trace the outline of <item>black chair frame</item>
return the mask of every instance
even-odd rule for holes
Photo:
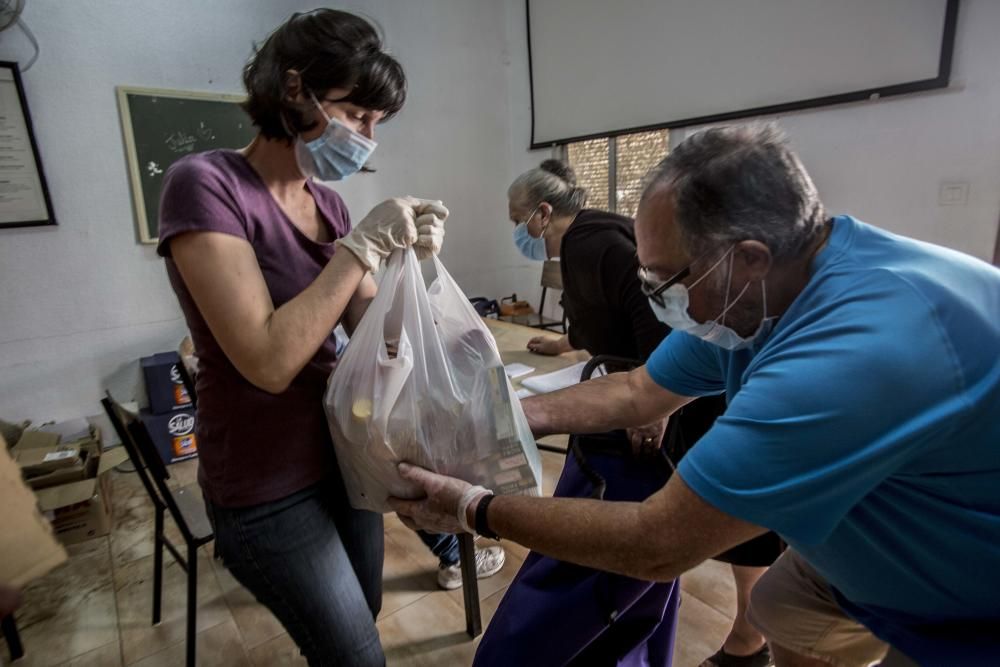
[[[15,615],[12,614],[0,619],[0,628],[8,646],[11,662],[15,661],[24,656],[24,651],[14,616]]]
[[[579,435],[573,433],[570,437],[567,449],[538,443],[539,450],[558,453],[568,456],[572,455],[582,473],[594,487],[590,497],[597,499],[603,499],[607,484],[605,479],[589,463],[579,443]],[[603,366],[630,370],[642,365],[642,361],[611,355],[597,355],[588,360],[581,372],[581,383],[590,380],[597,369]],[[621,453],[621,440],[612,433],[584,434],[592,450],[595,446],[603,448],[602,441],[607,443],[606,451],[612,453]]]
[[[157,625],[161,619],[163,573],[163,550],[167,549],[187,575],[186,666],[193,667],[196,663],[197,601],[198,562],[197,549],[215,539],[211,530],[206,534],[193,531],[176,500],[173,491],[167,483],[170,475],[153,442],[146,427],[139,418],[130,416],[108,393],[102,404],[138,475],[154,507],[154,559],[152,625]],[[168,511],[184,539],[185,555],[165,535],[165,516]]]

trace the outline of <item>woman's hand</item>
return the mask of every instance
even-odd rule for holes
[[[633,454],[637,456],[652,454],[660,448],[667,424],[667,418],[639,427],[626,429],[631,445]]]
[[[417,239],[414,246],[418,260],[423,260],[439,253],[442,246],[445,232],[444,227],[444,222],[449,213],[440,200],[416,200],[422,203],[416,208],[417,216],[415,223],[417,234]]]
[[[382,260],[387,258],[394,249],[415,246],[420,260],[435,254],[440,250],[444,234],[443,222],[447,217],[449,212],[440,201],[425,200],[412,197],[401,197],[384,201],[373,208],[347,236],[336,241],[337,245],[349,249],[369,271],[377,270]]]
[[[555,356],[567,352],[573,351],[572,347],[569,343],[567,334],[557,338],[553,338],[550,336],[538,336],[531,339],[527,345],[527,349],[532,353],[549,356]]]

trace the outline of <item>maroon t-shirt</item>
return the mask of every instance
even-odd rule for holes
[[[165,176],[160,208],[158,253],[166,259],[167,272],[187,322],[199,360],[197,425],[196,430],[200,457],[199,480],[208,499],[222,507],[242,507],[280,499],[338,472],[322,403],[326,383],[336,360],[334,336],[330,336],[285,391],[276,395],[255,387],[239,373],[219,346],[186,287],[170,254],[170,239],[189,231],[219,232],[245,239],[252,245],[275,309],[295,297],[314,281],[334,253],[334,243],[318,243],[306,237],[285,215],[255,170],[238,151],[218,150],[188,156],[175,163]],[[332,238],[340,238],[350,231],[349,217],[342,199],[332,190],[311,182],[307,184]]]

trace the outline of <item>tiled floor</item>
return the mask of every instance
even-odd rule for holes
[[[70,547],[71,560],[27,589],[18,620],[26,653],[18,667],[101,667],[122,666],[152,667],[184,665],[185,574],[168,554],[165,558],[163,620],[156,628],[150,625],[152,572],[152,509],[135,475],[114,472],[115,527],[109,536]],[[377,624],[390,666],[469,666],[477,644],[465,635],[462,591],[440,592],[435,581],[436,560],[411,531],[387,514],[383,610]],[[200,666],[237,665],[273,666],[306,664],[279,623],[203,549],[199,564],[198,657]],[[692,667],[718,648],[730,625],[736,599],[728,567],[711,561],[682,578],[683,597],[674,665]],[[527,552],[522,547],[507,543],[507,563],[499,575],[479,582],[484,623],[488,623]],[[550,494],[564,462],[559,454],[543,453],[546,492]],[[189,461],[170,468],[178,486],[194,481],[197,461]],[[7,658],[6,647],[0,639],[0,665]]]

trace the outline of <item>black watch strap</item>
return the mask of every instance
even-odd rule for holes
[[[476,533],[482,536],[493,539],[500,540],[499,536],[489,528],[487,520],[487,513],[488,507],[495,497],[492,493],[483,496],[479,501],[476,508],[474,517],[475,523],[474,528]]]

